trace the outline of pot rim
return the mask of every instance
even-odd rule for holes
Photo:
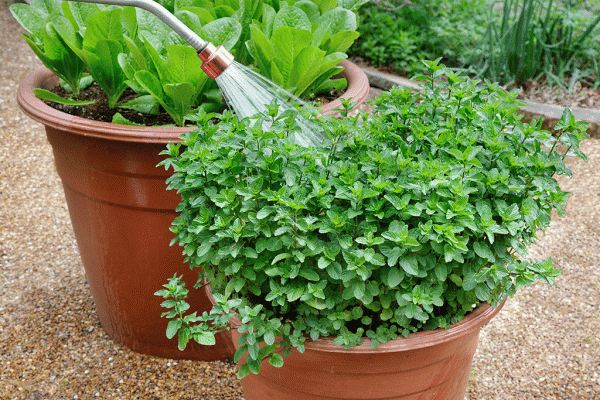
[[[313,341],[311,340],[305,343],[306,350],[310,350],[335,353],[354,353],[358,354],[373,353],[383,353],[405,351],[434,346],[454,340],[458,337],[467,335],[478,331],[494,317],[498,314],[506,302],[506,297],[497,307],[493,308],[487,302],[481,305],[471,312],[467,314],[463,320],[446,328],[439,328],[434,330],[422,331],[412,333],[407,337],[399,336],[396,340],[392,340],[385,343],[380,343],[376,349],[372,349],[369,338],[365,338],[362,344],[347,349],[342,346],[333,343],[334,337],[324,337]]]
[[[47,105],[33,94],[33,88],[50,88],[56,84],[58,79],[51,70],[43,66],[29,73],[20,83],[17,92],[17,102],[22,111],[33,119],[51,128],[69,131],[74,134],[96,138],[130,142],[153,143],[166,143],[178,141],[182,134],[196,128],[192,127],[167,127],[163,126],[151,127],[143,127],[96,121],[71,115],[53,108]],[[355,101],[364,102],[369,92],[368,79],[362,70],[355,64],[347,60],[343,60],[339,65],[345,68],[342,74],[345,78],[353,77],[348,80],[348,87],[341,97],[319,107],[324,114],[332,114],[333,110],[342,106],[341,99],[351,98]]]

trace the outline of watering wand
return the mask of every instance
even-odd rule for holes
[[[152,0],[71,0],[82,2],[114,5],[121,6],[131,6],[143,9],[155,15],[181,37],[185,41],[197,51],[199,57],[202,61],[202,70],[212,79],[218,77],[233,61],[234,57],[226,48],[221,45],[216,47],[211,43],[204,40],[160,4]]]

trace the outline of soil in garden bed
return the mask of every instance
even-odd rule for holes
[[[66,113],[83,118],[103,122],[112,122],[115,114],[119,113],[125,118],[133,123],[148,126],[156,126],[175,125],[175,122],[169,114],[161,108],[157,115],[146,114],[136,111],[123,108],[109,108],[106,95],[95,82],[81,91],[77,100],[86,101],[97,101],[93,104],[84,106],[76,106],[57,103],[49,101],[45,101],[46,104],[53,108]],[[323,104],[332,101],[341,96],[342,92],[337,90],[330,91],[332,92],[322,94],[313,100],[317,104]],[[138,97],[137,93],[128,88],[120,98],[119,103],[124,103]],[[50,91],[64,98],[71,98],[71,93],[66,91],[62,86],[58,85],[53,88]],[[194,123],[187,123],[192,126]]]
[[[510,91],[515,89],[519,90],[519,99],[530,102],[555,105],[572,108],[577,107],[600,110],[600,88],[594,88],[579,81],[571,85],[569,81],[565,81],[565,87],[571,86],[569,90],[557,86],[551,87],[542,79],[530,80],[521,85],[510,83],[503,85],[505,89]],[[387,65],[377,66],[370,64],[368,60],[358,57],[352,57],[350,60],[359,66],[367,66],[388,74],[410,78],[399,73],[394,65]]]

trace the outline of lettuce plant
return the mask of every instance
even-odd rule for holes
[[[84,34],[79,35],[70,21],[62,17],[60,25],[55,25],[61,38],[65,41],[72,51],[76,53],[84,63],[88,72],[107,95],[108,106],[112,108],[116,107],[118,100],[127,87],[126,78],[118,62],[118,56],[124,51],[125,47],[121,18],[123,10],[116,8],[101,12],[97,12],[90,16],[86,23]]]
[[[215,82],[209,78],[201,69],[201,62],[194,49],[180,42],[179,37],[173,37],[173,43],[164,43],[161,38],[171,33],[168,27],[158,21],[157,25],[151,31],[146,27],[132,38],[126,37],[129,52],[119,54],[119,63],[129,80],[129,86],[136,87],[139,93],[149,93],[142,99],[138,99],[132,104],[125,104],[124,107],[140,107],[144,102],[148,108],[156,103],[160,104],[173,118],[178,125],[183,126],[186,118],[194,108],[201,106],[208,111],[222,108],[223,102]],[[237,42],[241,33],[241,25],[232,18],[224,17],[212,21],[199,28],[203,38],[222,44],[230,50]],[[148,19],[154,19],[149,13],[137,11],[141,15],[146,14]]]
[[[240,337],[235,360],[246,357],[238,376],[259,372],[263,358],[280,367],[293,346],[302,353],[306,342],[327,336],[346,348],[368,341],[372,347],[415,331],[449,327],[485,301],[494,306],[536,280],[552,284],[560,272],[553,268],[551,260],[527,261],[527,248],[549,224],[554,208],[562,215],[567,196],[555,180],[555,174],[572,174],[564,162],[565,156],[587,157],[578,149],[587,124],[576,121],[567,109],[556,127],[561,133],[557,139],[541,128],[541,120],[525,124],[519,119],[517,92],[508,93],[498,85],[459,77],[435,62],[426,63],[432,75],[419,78],[428,81],[417,94],[397,87],[377,98],[374,114],[317,120],[331,140],[327,147],[305,148],[294,144],[295,116],[277,116],[276,110],[255,120],[238,120],[229,114],[199,116],[198,129],[184,134],[181,144],[169,144],[163,166],[173,169],[168,188],[180,192],[182,199],[172,230],[188,261],[212,287],[216,303],[211,312],[191,313],[185,299],[189,291],[176,275],[156,295],[165,298],[168,337],[177,336],[181,349],[192,339],[204,344],[214,343],[214,332],[229,328],[229,318],[238,316]],[[272,123],[270,132],[262,130],[264,119]]]
[[[340,7],[330,8],[336,3],[330,2],[317,3],[307,0],[301,0],[290,6],[284,2],[278,12],[268,4],[264,4],[264,14],[261,22],[252,24],[250,28],[252,38],[247,44],[249,50],[260,71],[276,83],[300,97],[307,97],[312,94],[345,87],[345,81],[341,79],[329,80],[343,68],[337,66],[339,62],[347,57],[345,53],[358,36],[356,14],[350,10]]]
[[[230,43],[230,46],[226,46],[232,53],[237,61],[247,66],[251,61],[248,51],[245,44],[249,37],[249,28],[253,20],[259,20],[262,15],[263,10],[262,6],[263,2],[255,0],[232,0],[216,2],[205,1],[201,2],[193,0],[176,0],[174,3],[174,9],[175,15],[189,27],[196,32],[202,37],[214,43],[222,44],[223,41],[219,40],[218,35],[232,36],[232,29],[238,37],[237,43]],[[219,34],[213,35],[202,36],[204,26],[220,18],[229,18],[238,24],[227,26],[222,26]]]
[[[64,23],[60,2],[55,2],[39,0],[33,0],[31,5],[23,4],[13,4],[10,8],[13,15],[28,33],[23,35],[29,46],[43,63],[47,67],[66,83],[77,98],[80,88],[80,82],[83,76],[85,65],[81,59],[65,42],[56,30],[55,25]]]
[[[75,99],[65,99],[64,103],[86,105],[76,100],[87,72],[105,93],[109,108],[127,108],[146,113],[157,113],[160,107],[169,113],[177,125],[183,126],[199,106],[208,111],[223,108],[222,96],[215,83],[205,75],[193,50],[155,16],[142,9],[55,0],[33,0],[32,5],[18,4],[11,6],[11,12],[30,34],[24,36],[32,49],[72,92]],[[346,57],[345,52],[357,36],[355,10],[363,0],[304,0],[284,2],[275,6],[261,0],[169,0],[161,3],[178,18],[203,38],[217,45],[223,45],[230,50],[238,62],[256,65],[261,74],[303,97],[322,91],[346,86],[344,80],[329,79],[340,71],[339,62]],[[140,96],[126,104],[119,101],[128,86]],[[61,101],[47,91],[39,90],[35,93],[47,100]],[[118,123],[127,122],[119,115]]]

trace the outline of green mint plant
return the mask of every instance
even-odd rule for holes
[[[474,65],[471,69],[481,76],[504,83],[514,81],[518,84],[522,84],[529,79],[536,79],[543,74],[549,82],[565,87],[566,76],[570,75],[571,87],[580,78],[587,78],[585,70],[589,70],[592,62],[586,52],[593,44],[593,38],[597,35],[600,22],[600,16],[595,16],[586,26],[580,27],[572,19],[571,10],[557,7],[553,7],[553,0],[547,2],[539,0],[503,0],[502,5],[502,14],[500,18],[495,18],[495,9],[491,8],[488,24],[483,40],[482,50],[477,59],[472,61]]]
[[[374,0],[360,9],[358,30],[360,36],[350,50],[351,55],[362,58],[377,66],[387,66],[408,76],[423,73],[421,60],[441,57],[446,64],[453,67],[462,67],[472,58],[473,52],[477,50],[487,24],[488,0],[440,0],[384,1]]]
[[[406,88],[395,88],[375,100],[373,115],[348,115],[352,105],[347,101],[339,119],[315,119],[329,138],[328,146],[308,149],[294,144],[294,132],[297,128],[293,113],[279,116],[275,105],[266,114],[240,121],[230,114],[198,114],[198,129],[182,135],[182,143],[168,145],[162,165],[174,171],[167,183],[183,197],[172,230],[191,267],[199,270],[199,285],[209,282],[215,295],[215,307],[199,316],[189,313],[184,283],[175,275],[156,295],[165,298],[168,337],[178,335],[180,348],[192,339],[208,344],[216,331],[235,328],[240,334],[235,361],[242,361],[238,376],[259,373],[263,359],[278,367],[293,348],[303,353],[305,342],[327,336],[346,349],[368,340],[372,347],[415,331],[449,327],[485,301],[495,307],[506,297],[537,280],[552,284],[560,272],[553,268],[551,260],[526,261],[527,248],[550,223],[553,208],[563,217],[568,194],[561,189],[553,176],[572,174],[563,160],[569,155],[587,159],[578,147],[588,124],[577,122],[567,108],[556,127],[561,132],[557,139],[541,128],[541,121],[521,122],[516,92],[508,93],[497,84],[467,79],[451,72],[437,61],[425,63],[431,75],[416,77],[426,82],[417,94]],[[271,123],[271,130],[263,130],[264,122]]]

